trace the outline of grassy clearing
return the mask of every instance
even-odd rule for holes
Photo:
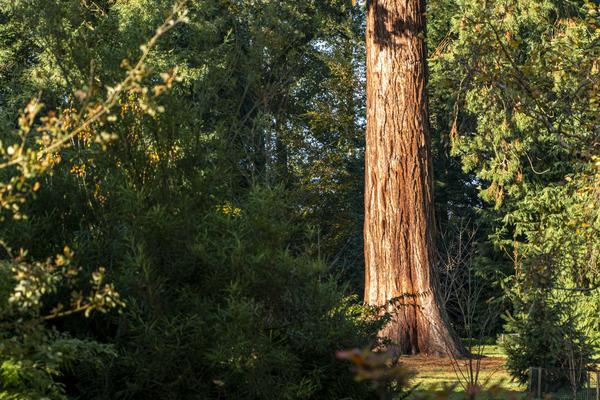
[[[416,375],[414,379],[414,384],[420,384],[420,388],[424,390],[438,390],[444,386],[454,384],[462,380],[460,372],[456,369],[460,369],[465,376],[468,376],[468,360],[458,360],[456,365],[451,359],[445,358],[436,358],[417,355],[402,357],[402,362],[416,371]],[[505,367],[506,356],[501,347],[496,344],[485,344],[483,350],[483,356],[480,360],[481,365],[479,381],[485,386],[498,385],[509,391],[521,392],[526,389],[517,382],[512,381],[511,377]],[[465,391],[459,384],[456,389],[458,391]],[[477,360],[473,360],[474,366]]]

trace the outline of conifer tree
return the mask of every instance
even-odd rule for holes
[[[440,308],[433,274],[434,252],[434,223],[431,154],[429,139],[426,89],[425,2],[421,0],[402,1],[392,0],[381,0],[369,2],[367,22],[367,114],[365,192],[365,301],[370,304],[387,305],[393,319],[381,333],[391,339],[402,353],[459,354],[463,351],[448,327],[444,310]]]

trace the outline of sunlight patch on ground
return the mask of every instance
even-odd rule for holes
[[[444,385],[450,385],[464,380],[461,376],[461,372],[457,371],[457,366],[453,364],[452,360],[447,358],[439,358],[418,355],[414,356],[405,356],[401,358],[401,362],[417,372],[412,384],[419,384],[419,390],[438,390],[444,387]],[[481,364],[479,380],[484,386],[499,385],[507,390],[514,391],[523,391],[527,389],[517,382],[512,381],[511,377],[504,365],[506,360],[506,356],[499,345],[493,345],[486,345],[483,350],[483,356],[480,360]],[[463,375],[468,376],[468,360],[459,360],[458,364]],[[457,385],[456,391],[463,391],[462,385]],[[473,360],[473,369],[477,360]]]

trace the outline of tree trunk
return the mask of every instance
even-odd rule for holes
[[[439,307],[438,296],[433,274],[434,250],[434,224],[432,176],[425,83],[426,64],[424,0],[371,0],[368,4],[367,27],[367,114],[365,190],[365,302],[379,307],[395,299],[387,308],[393,319],[380,334],[391,339],[394,347],[403,354],[424,353],[434,355],[450,354],[461,355],[465,352],[448,327],[445,311]]]

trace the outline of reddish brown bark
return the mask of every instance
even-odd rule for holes
[[[432,273],[434,258],[434,223],[431,158],[428,131],[428,118],[425,85],[426,62],[424,0],[371,0],[368,6],[367,25],[367,113],[365,191],[365,259],[366,265],[365,302],[380,306],[396,298],[394,304],[387,307],[394,317],[381,334],[390,338],[398,350],[405,354],[423,353],[440,355],[452,353],[458,355],[463,353],[462,348],[448,327],[444,311],[440,309]]]

